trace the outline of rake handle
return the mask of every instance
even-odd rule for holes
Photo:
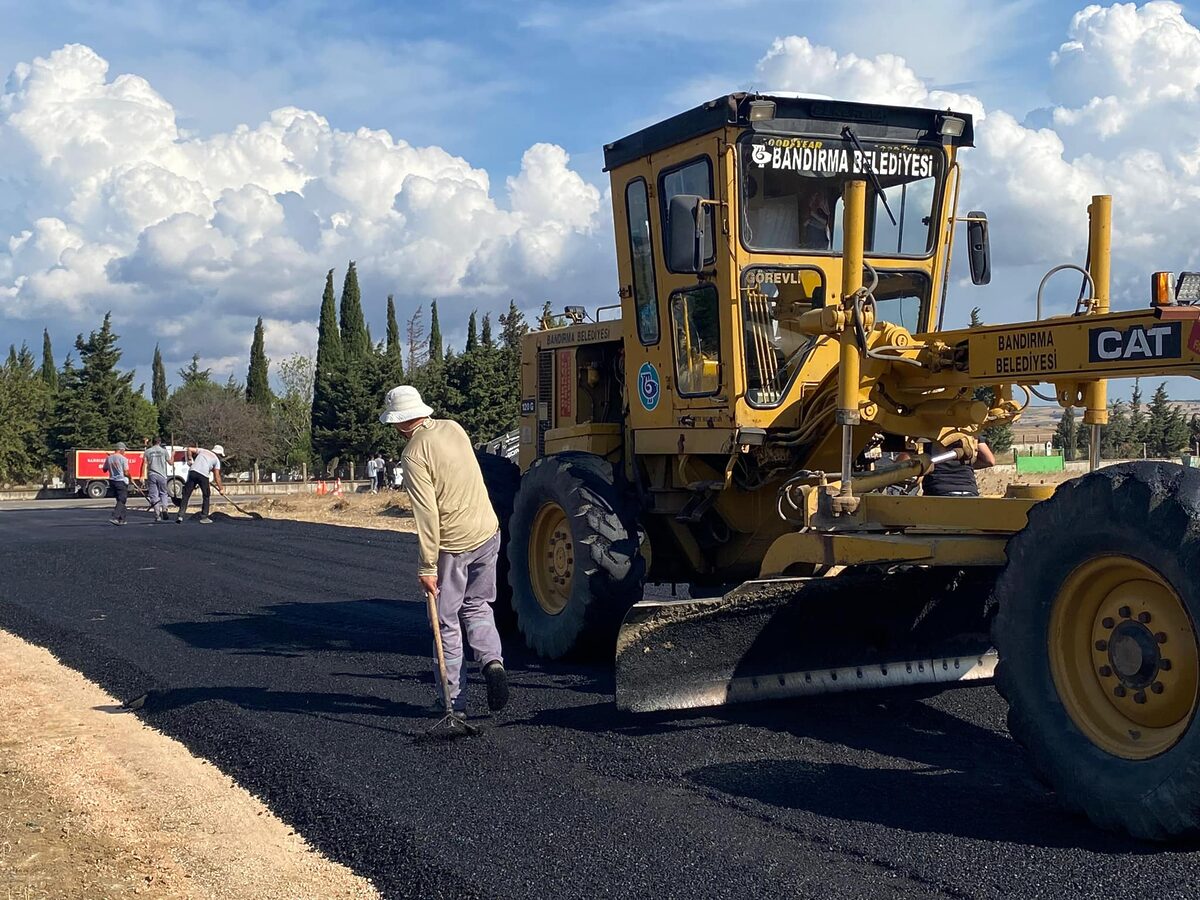
[[[427,610],[434,638],[434,643],[437,660],[444,705],[447,715],[452,711],[452,702],[448,680],[448,676],[440,630],[434,592],[426,591]]]

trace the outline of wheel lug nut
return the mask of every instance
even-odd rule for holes
[[[1151,620],[1151,616],[1149,612],[1144,611],[1138,614],[1137,619],[1140,623],[1144,624],[1148,624]]]
[[[1172,660],[1164,658],[1160,660],[1159,664],[1159,668],[1164,671],[1169,671],[1172,667]]]
[[[1154,682],[1150,687],[1151,691],[1156,694],[1161,694],[1164,690],[1164,685],[1160,682]]]
[[[1113,618],[1109,617],[1105,617],[1102,621],[1102,626],[1107,629],[1111,629],[1115,626],[1115,622]]]
[[[1134,698],[1135,703],[1142,704],[1146,703],[1146,695],[1144,691],[1139,691],[1134,694],[1133,700]]]
[[[1162,632],[1155,633],[1155,639],[1157,643],[1161,644],[1165,644],[1167,641],[1167,637],[1166,633]]]
[[[1106,665],[1100,667],[1098,671],[1101,676],[1106,678],[1111,677],[1113,673],[1111,667]]]
[[[1118,611],[1119,615],[1123,618],[1131,618],[1131,611],[1130,607],[1126,606],[1121,606]]]
[[[1123,697],[1127,694],[1125,687],[1121,685],[1117,685],[1113,690],[1114,695],[1117,697]]]
[[[1106,651],[1108,646],[1107,641],[1102,639],[1095,642],[1095,649],[1099,651]]]

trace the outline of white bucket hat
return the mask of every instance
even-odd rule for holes
[[[433,409],[424,403],[418,390],[414,387],[407,385],[401,385],[390,390],[386,396],[384,409],[379,418],[380,422],[384,424],[395,424],[433,416]]]
[[[212,448],[212,452],[214,453],[219,457],[223,457],[225,454],[225,450],[223,446],[219,444],[215,444]]]

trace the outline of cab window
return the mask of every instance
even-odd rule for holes
[[[719,390],[721,365],[718,292],[713,285],[699,285],[672,294],[670,306],[676,353],[676,378],[679,395],[696,396],[714,394]]]
[[[667,222],[671,199],[679,194],[695,195],[708,199],[713,199],[712,174],[711,164],[708,157],[701,157],[663,172],[659,179],[662,227],[664,234],[668,234]],[[715,219],[712,206],[708,206],[705,211],[708,218],[704,243],[704,263],[709,264],[715,262],[714,245],[714,229]]]
[[[639,340],[646,345],[658,343],[660,330],[652,250],[649,205],[646,181],[639,178],[630,182],[626,189],[626,204],[632,271],[632,286]]]

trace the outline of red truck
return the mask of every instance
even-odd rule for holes
[[[112,451],[106,450],[72,450],[68,452],[66,481],[69,489],[95,499],[103,498],[107,495],[109,488],[108,474],[102,470],[103,462]],[[168,494],[176,501],[182,496],[182,489],[187,476],[188,466],[184,458],[184,447],[164,447],[171,454],[173,462],[172,471],[168,480]],[[132,480],[141,481],[145,478],[143,450],[130,450],[123,453],[129,463],[129,475]]]

